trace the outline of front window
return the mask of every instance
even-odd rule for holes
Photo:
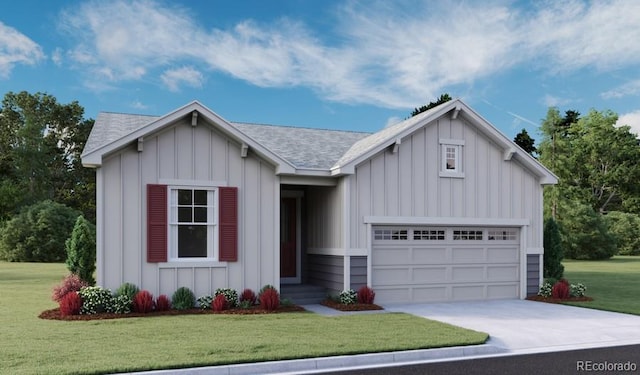
[[[173,188],[170,192],[170,219],[171,259],[208,259],[215,260],[216,215],[215,198],[216,190],[199,188]]]

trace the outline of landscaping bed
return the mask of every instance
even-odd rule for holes
[[[571,297],[564,299],[560,298],[546,297],[538,295],[530,296],[526,298],[527,300],[543,302],[551,303],[555,303],[576,302],[586,302],[593,301],[593,298],[587,296],[575,297]]]
[[[380,310],[384,310],[381,306],[374,304],[363,304],[361,303],[345,304],[335,301],[331,299],[327,299],[323,301],[322,300],[321,304],[328,307],[341,311],[357,311]]]
[[[244,315],[267,314],[294,312],[303,312],[307,310],[295,304],[290,306],[280,306],[277,310],[268,311],[255,306],[247,309],[239,308],[229,309],[221,311],[214,311],[210,309],[201,309],[199,308],[180,310],[153,311],[148,313],[142,313],[132,312],[124,314],[110,313],[87,314],[73,315],[62,315],[59,308],[52,309],[43,311],[38,317],[42,319],[53,320],[80,321],[115,319],[142,317],[169,316],[203,314],[227,314]]]

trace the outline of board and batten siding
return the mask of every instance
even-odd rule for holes
[[[279,266],[277,207],[279,184],[274,167],[251,153],[246,158],[241,158],[240,145],[226,137],[211,125],[202,120],[195,128],[187,120],[179,122],[156,133],[144,137],[143,151],[139,152],[133,144],[106,158],[97,172],[105,187],[98,192],[98,207],[102,207],[102,212],[98,212],[98,219],[104,230],[98,255],[102,257],[101,267],[98,271],[98,282],[103,287],[115,289],[125,282],[130,282],[155,294],[172,294],[178,287],[187,286],[197,295],[211,294],[216,288],[229,287],[239,290],[246,288],[257,290],[265,284],[278,284]],[[188,186],[194,181],[238,187],[238,262],[148,263],[146,257],[146,185],[162,183],[168,181],[181,182]]]
[[[342,185],[336,186],[308,186],[305,193],[306,217],[307,226],[306,249],[329,249],[342,248],[343,244],[342,240],[344,235],[343,205],[342,190]]]
[[[530,230],[526,231],[526,247],[542,248],[541,228],[542,222],[542,187],[536,177],[515,160],[503,161],[503,151],[484,135],[460,117],[454,120],[447,116],[443,116],[402,139],[396,154],[388,148],[357,166],[355,175],[346,177],[351,179],[351,200],[350,214],[352,229],[350,248],[364,248],[367,244],[367,229],[363,222],[365,216],[437,217],[521,219],[530,219]],[[463,140],[462,162],[463,178],[440,177],[441,155],[440,139]]]

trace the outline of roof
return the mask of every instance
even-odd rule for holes
[[[455,99],[428,110],[394,125],[385,128],[375,133],[366,133],[349,131],[231,122],[227,121],[196,101],[188,104],[162,117],[119,113],[102,112],[98,115],[82,155],[83,165],[90,167],[99,167],[104,156],[130,144],[140,138],[173,124],[176,120],[190,116],[197,112],[214,124],[226,135],[250,147],[254,152],[276,164],[276,173],[336,176],[354,173],[357,165],[392,145],[401,143],[402,139],[444,115],[450,114],[453,118],[461,116],[489,138],[504,151],[504,160],[510,160],[514,157],[526,167],[539,177],[542,184],[557,184],[557,177],[459,99]]]

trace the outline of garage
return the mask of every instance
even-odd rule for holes
[[[391,303],[510,299],[520,298],[520,230],[516,227],[495,228],[487,227],[431,227],[375,226],[372,230],[371,284],[376,293],[376,301],[380,303]]]

